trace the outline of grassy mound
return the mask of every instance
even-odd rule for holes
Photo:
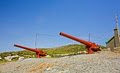
[[[36,49],[40,49],[47,52],[47,54],[51,56],[52,57],[56,57],[56,55],[69,54],[76,54],[83,51],[87,51],[87,48],[86,50],[85,45],[75,44],[70,44],[68,45],[63,46],[59,47],[57,47],[50,49],[52,48],[38,48]],[[1,60],[0,61],[5,61],[4,57],[16,55],[21,56],[25,58],[36,58],[36,53],[31,51],[25,50],[21,51],[13,52],[8,52],[0,53],[0,57],[3,59]],[[102,46],[101,46],[102,49],[106,47]]]
[[[87,51],[87,50],[84,45],[75,44],[71,44],[69,45],[58,47],[51,49],[42,49],[42,50],[47,52],[47,54],[53,57],[54,56],[57,54],[70,54],[77,53],[81,51]]]

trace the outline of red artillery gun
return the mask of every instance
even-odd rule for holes
[[[39,58],[41,57],[39,56],[46,56],[48,54],[46,52],[39,49],[34,49],[22,46],[15,44],[13,45],[16,47],[17,47],[29,50],[35,52],[36,52],[36,57]]]
[[[86,47],[88,50],[88,54],[92,54],[96,51],[100,51],[99,46],[96,44],[92,42],[87,41],[80,39],[77,38],[73,36],[66,34],[62,32],[59,32],[61,33],[59,34],[63,36],[71,39],[81,43],[85,45],[86,45]]]

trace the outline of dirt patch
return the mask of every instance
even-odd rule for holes
[[[43,63],[38,64],[38,66],[34,66],[30,69],[26,72],[28,73],[31,72],[34,72],[39,71],[40,73],[44,72],[45,69],[50,68],[56,65],[56,63],[47,63],[41,62]]]

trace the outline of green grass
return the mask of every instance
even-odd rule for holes
[[[9,62],[5,60],[0,60],[0,64],[5,62]]]
[[[85,45],[75,44],[69,44],[71,45],[60,46],[62,47],[50,48],[52,49],[48,48],[38,48],[36,49],[40,49],[47,52],[47,54],[51,56],[52,57],[56,57],[56,55],[61,54],[76,54],[81,51],[87,51],[87,48],[86,50]],[[0,57],[3,59],[1,61],[0,59],[0,63],[5,62],[6,62],[4,58],[4,57],[9,56],[17,55],[27,58],[36,58],[36,53],[31,51],[25,50],[21,51],[13,52],[8,52],[0,53]],[[102,48],[100,49],[104,49],[106,47],[103,46],[99,46]],[[19,58],[15,58],[15,59],[12,60],[14,61],[18,59]]]
[[[87,51],[87,50],[84,45],[74,44],[70,44],[72,45],[68,45],[55,48],[51,49],[42,49],[42,50],[47,52],[47,54],[53,57],[57,54],[67,54],[78,53],[80,51]]]
[[[36,53],[31,51],[25,50],[24,51],[12,52],[8,52],[0,53],[0,57],[4,59],[4,57],[9,56],[17,55],[21,56],[25,56],[23,57],[28,58],[30,56],[28,55],[34,56],[35,54]]]

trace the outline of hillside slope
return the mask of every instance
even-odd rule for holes
[[[86,49],[84,45],[75,44],[72,44],[68,45],[57,47],[50,49],[52,48],[38,48],[36,49],[40,49],[47,52],[47,54],[51,56],[52,57],[54,57],[59,54],[75,54],[81,51],[86,51]],[[22,50],[24,51],[10,52],[8,52],[0,53],[0,57],[2,58],[0,61],[1,63],[1,61],[4,62],[5,61],[4,58],[8,56],[12,56],[17,55],[21,57],[28,58],[35,58],[36,56],[35,52],[30,51],[26,50]],[[17,59],[18,59],[18,58],[17,57]]]
[[[50,49],[42,49],[42,50],[47,52],[47,54],[51,56],[55,56],[57,54],[75,54],[81,51],[87,51],[87,48],[86,50],[85,45],[73,44],[69,44],[71,45],[67,45],[63,46]]]

